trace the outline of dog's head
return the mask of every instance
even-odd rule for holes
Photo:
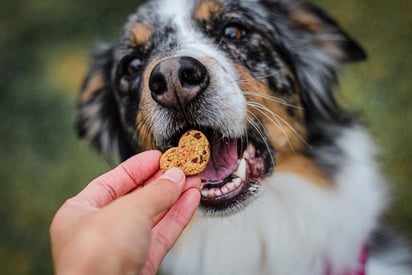
[[[364,51],[324,12],[311,4],[284,0],[180,0],[176,1],[157,0],[146,3],[130,16],[120,42],[116,44],[101,45],[96,51],[90,72],[84,83],[79,101],[78,128],[80,135],[89,139],[106,157],[123,160],[139,151],[155,148],[163,151],[176,144],[182,133],[189,129],[200,129],[208,136],[212,150],[211,162],[201,177],[203,181],[202,194],[202,206],[211,211],[228,213],[232,209],[239,209],[255,196],[265,177],[272,173],[276,162],[280,163],[291,154],[306,154],[312,136],[320,124],[340,124],[349,122],[350,118],[336,103],[331,91],[336,81],[337,70],[343,62],[365,59]]]

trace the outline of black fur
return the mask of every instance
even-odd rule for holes
[[[82,86],[83,91],[88,84],[91,78],[96,74],[100,74],[105,81],[104,86],[94,93],[94,96],[85,103],[79,103],[76,121],[76,126],[77,132],[80,137],[89,139],[94,147],[99,151],[103,153],[109,161],[116,161],[110,157],[118,153],[119,160],[124,160],[133,155],[135,151],[126,137],[126,134],[122,126],[119,111],[110,81],[114,64],[114,46],[110,44],[100,44],[94,52],[90,71]],[[94,126],[97,131],[91,131]]]
[[[373,232],[369,240],[368,245],[368,252],[369,256],[377,259],[381,262],[389,266],[403,266],[407,267],[412,271],[412,255],[410,249],[406,246],[407,240],[402,237],[393,229],[388,227],[382,226]]]

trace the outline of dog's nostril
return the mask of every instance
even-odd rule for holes
[[[191,57],[182,57],[180,60],[179,79],[181,83],[182,87],[193,86],[200,86],[201,89],[207,86],[209,76],[206,67],[201,63],[197,60]]]
[[[151,91],[153,95],[160,95],[166,92],[168,88],[167,87],[167,82],[165,78],[161,72],[160,71],[160,64],[156,65],[152,72],[150,76],[149,83],[149,88]]]

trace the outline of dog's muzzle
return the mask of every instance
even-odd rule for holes
[[[176,144],[182,133],[190,129],[197,129],[202,131],[208,138],[211,148],[211,158],[205,170],[199,175],[202,181],[201,190],[201,205],[207,212],[227,214],[231,211],[238,210],[245,206],[247,201],[255,196],[259,189],[260,184],[265,175],[270,174],[274,165],[274,152],[264,137],[262,130],[257,137],[252,129],[246,128],[239,134],[230,136],[224,133],[220,127],[225,119],[232,113],[227,104],[221,104],[222,96],[219,92],[223,91],[225,83],[221,83],[222,87],[212,88],[212,84],[216,85],[216,79],[212,79],[213,74],[208,71],[207,64],[203,64],[197,59],[187,56],[177,56],[164,59],[158,62],[151,71],[148,83],[152,99],[160,106],[157,110],[165,116],[169,116],[169,136],[156,135],[162,142],[156,144],[165,144],[159,148],[164,151]],[[229,105],[236,111],[241,106]],[[231,120],[231,127],[236,127],[235,120]],[[216,113],[225,115],[212,117]],[[213,113],[210,108],[217,108]],[[236,119],[240,117],[232,116]],[[218,92],[209,92],[214,90]]]

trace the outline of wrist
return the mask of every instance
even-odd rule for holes
[[[126,273],[120,263],[116,263],[116,262],[112,260],[98,261],[91,259],[87,260],[83,259],[68,266],[60,268],[56,268],[56,275],[92,275],[96,274],[101,275],[109,275],[132,274],[136,273]]]
[[[60,258],[56,265],[56,275],[90,275],[97,274],[101,275],[134,274],[125,272],[125,267],[130,265],[127,263],[123,262],[121,257],[119,257],[119,253],[114,252],[109,249],[105,249],[101,247],[101,249],[97,252],[93,249],[90,250],[86,249],[81,250],[83,251],[75,250],[79,253],[71,253],[67,254],[63,253]],[[69,250],[67,251],[74,252]]]

